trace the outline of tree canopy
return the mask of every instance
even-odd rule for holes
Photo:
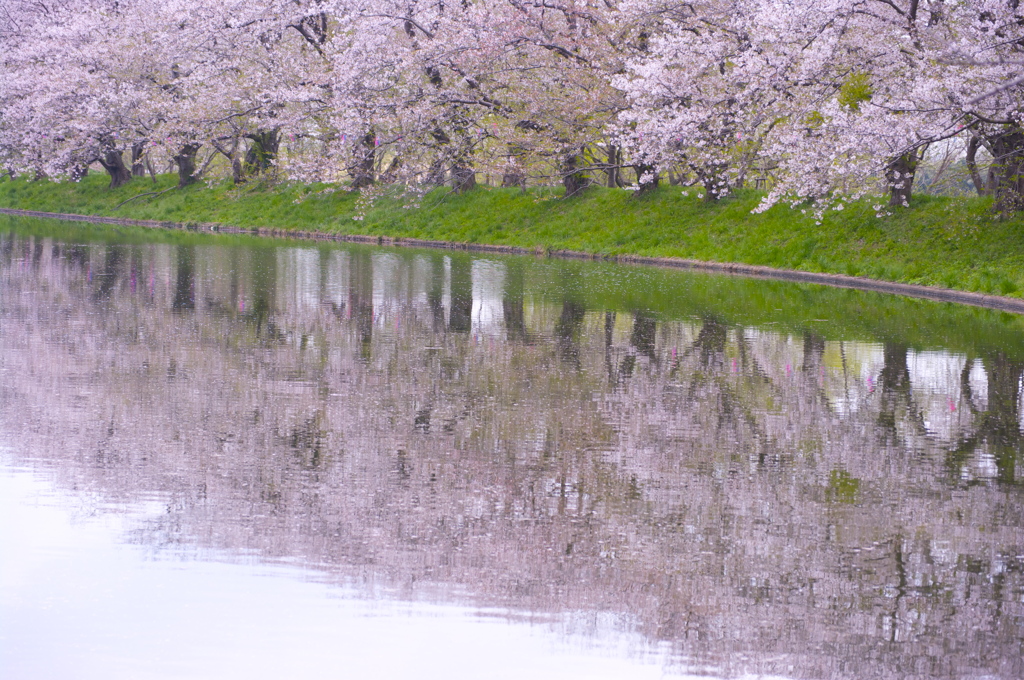
[[[325,181],[371,193],[392,184],[415,190],[445,184],[466,191],[481,172],[508,186],[561,182],[570,196],[595,180],[645,191],[664,178],[695,185],[711,201],[748,182],[771,178],[762,208],[784,200],[823,210],[883,189],[891,206],[907,203],[918,163],[928,146],[962,138],[978,192],[994,194],[999,212],[1024,210],[1024,11],[1018,0],[510,0],[75,0],[7,0],[0,12],[0,162],[7,172],[76,179],[92,164],[100,163],[118,186],[159,163],[174,162],[182,185],[195,181],[214,157],[225,157],[237,183],[270,170],[299,181]],[[977,154],[984,149],[992,160],[986,177],[977,170]]]

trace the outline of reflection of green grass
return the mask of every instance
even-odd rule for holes
[[[357,222],[356,195],[319,185],[255,183],[237,188],[228,183],[196,186],[134,201],[114,210],[114,206],[136,194],[174,186],[174,176],[161,176],[155,186],[148,180],[137,180],[117,190],[107,190],[105,177],[94,172],[80,184],[16,181],[0,181],[0,205],[17,208],[177,221],[206,221],[237,225],[329,231],[586,251],[594,253],[670,256],[846,274],[1012,296],[1024,296],[1024,219],[1000,221],[990,217],[988,200],[918,196],[911,207],[877,219],[869,201],[851,204],[843,211],[830,211],[820,226],[798,210],[779,205],[763,214],[750,214],[759,197],[751,191],[711,206],[675,187],[665,187],[640,198],[627,191],[593,188],[580,197],[562,201],[548,189],[523,194],[517,189],[480,188],[460,197],[438,189],[422,199],[418,208],[406,209],[399,198],[383,198]]]
[[[997,353],[1016,360],[1024,360],[1024,316],[1000,311],[864,291],[711,274],[656,267],[625,267],[611,263],[486,254],[478,255],[456,251],[440,252],[401,248],[394,251],[400,257],[462,258],[483,257],[504,262],[510,280],[519,281],[518,288],[525,297],[538,296],[546,300],[570,299],[584,309],[629,313],[642,312],[660,320],[715,318],[727,326],[766,327],[798,338],[810,332],[824,339],[898,343],[916,349],[941,349],[979,357]],[[180,245],[234,245],[264,249],[275,248],[288,242],[250,236],[149,229],[0,216],[0,233],[8,230],[70,242],[137,243],[162,242]],[[302,247],[326,249],[344,248],[353,251],[375,250],[372,246],[302,242]]]
[[[809,332],[829,340],[857,340],[871,342],[895,342],[917,349],[942,349],[976,356],[999,352],[1024,359],[1024,316],[981,308],[856,290],[692,272],[656,267],[623,267],[609,263],[544,260],[530,266],[525,274],[530,290],[556,291],[570,271],[583,294],[575,291],[571,296],[588,309],[643,311],[660,319],[715,318],[729,326],[759,327],[769,325],[773,330],[801,337]],[[518,260],[508,257],[509,267]],[[570,291],[561,291],[561,296],[568,297]]]
[[[510,276],[519,280],[526,297],[539,296],[545,299],[569,299],[586,309],[631,313],[641,311],[660,320],[715,318],[728,326],[765,327],[797,337],[812,333],[828,340],[857,340],[871,342],[894,342],[918,349],[942,349],[980,357],[997,352],[1018,361],[1024,358],[1024,316],[975,307],[856,290],[692,272],[660,267],[624,267],[613,263],[419,250],[402,248],[393,252],[403,257],[457,258],[483,257],[504,262]],[[72,242],[137,243],[161,242],[183,245],[238,245],[250,248],[275,248],[288,242],[249,236],[160,230],[23,218],[0,217],[0,232],[10,229],[21,233]],[[328,249],[373,250],[372,246],[301,242],[303,247]]]
[[[851,476],[846,471],[839,469],[835,469],[830,472],[827,494],[830,501],[848,504],[856,502],[860,484],[860,480]]]

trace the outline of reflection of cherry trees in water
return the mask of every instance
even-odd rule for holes
[[[736,324],[725,306],[673,321],[644,308],[603,306],[575,266],[515,259],[488,264],[504,276],[500,291],[477,285],[480,270],[469,257],[352,249],[347,251],[205,246],[79,246],[10,235],[0,238],[3,439],[24,443],[17,455],[49,469],[66,488],[88,489],[116,502],[159,496],[169,512],[140,526],[136,539],[155,546],[187,544],[299,559],[364,585],[548,612],[612,613],[654,640],[666,640],[689,662],[730,674],[762,672],[810,677],[1020,675],[1022,552],[1019,385],[1024,362],[984,347],[958,365],[948,393],[915,383],[910,344],[897,338],[876,344]],[[940,423],[927,425],[928,404],[940,397],[961,405]],[[982,368],[987,381],[983,397],[972,378]]]
[[[449,330],[456,332],[467,332],[471,331],[473,306],[471,261],[467,258],[456,258],[451,261],[450,295]]]
[[[582,327],[586,314],[586,310],[582,303],[572,300],[563,300],[561,307],[561,313],[554,328],[555,335],[560,358],[567,364],[578,370],[581,366],[581,357],[580,336]]]
[[[882,444],[895,444],[899,440],[897,422],[908,422],[912,424],[916,432],[921,434],[925,431],[919,410],[914,402],[907,359],[908,346],[897,343],[888,342],[883,345],[884,364],[878,379],[880,400],[878,420],[879,436]]]
[[[953,475],[957,475],[967,458],[981,451],[986,451],[993,457],[997,472],[997,477],[1001,482],[1012,483],[1017,481],[1017,463],[1022,454],[1020,403],[1021,397],[1020,390],[1021,380],[1024,373],[1024,362],[1011,359],[1001,352],[995,352],[981,359],[987,376],[987,407],[982,409],[977,406],[969,378],[975,360],[966,361],[960,383],[963,402],[969,406],[974,417],[974,427],[967,431],[960,433],[958,445],[948,453],[947,459]]]
[[[510,261],[508,266],[502,301],[503,320],[508,342],[513,343],[530,343],[530,338],[526,326],[524,304],[525,300],[524,269],[523,263],[519,261]]]
[[[372,270],[365,258],[354,258],[352,262],[348,304],[358,335],[360,352],[359,357],[365,361],[369,360],[372,350],[374,322],[374,312],[372,295],[373,283],[373,277]]]
[[[1021,436],[1020,387],[1024,369],[1024,362],[1012,359],[1002,352],[994,351],[979,359],[967,358],[960,372],[959,395],[950,395],[950,410],[955,410],[957,402],[969,409],[972,416],[966,427],[953,435],[946,456],[949,472],[955,480],[959,478],[963,466],[973,455],[986,454],[992,457],[1000,481],[1012,484],[1017,483],[1016,462],[1022,455]],[[886,342],[883,346],[884,363],[877,379],[878,418],[877,427],[879,442],[883,445],[907,447],[906,437],[901,434],[901,426],[906,426],[915,436],[928,437],[923,410],[916,400],[908,365],[909,346],[898,342]],[[985,368],[987,398],[982,406],[971,385],[970,376],[974,368],[979,364]]]
[[[617,376],[613,376],[613,384],[622,379],[627,379],[631,377],[636,366],[638,355],[646,358],[652,362],[657,362],[657,357],[654,351],[656,320],[640,310],[632,314],[632,329],[630,335],[628,354],[622,359],[617,372]],[[615,313],[610,311],[606,317],[605,332],[606,336],[606,348],[611,346],[615,323]]]
[[[187,247],[178,247],[177,252],[177,266],[175,290],[173,308],[177,310],[190,310],[195,308],[195,290],[194,249]],[[112,259],[115,253],[120,251],[115,247],[110,249],[110,255],[107,260]]]
[[[108,299],[117,281],[117,277],[121,268],[122,248],[111,248],[102,266],[102,271],[97,274],[100,284],[96,289],[94,296],[97,300]],[[35,247],[33,254],[33,264],[39,264],[41,253],[41,243]]]

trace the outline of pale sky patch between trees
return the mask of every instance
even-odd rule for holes
[[[74,180],[96,162],[110,174],[112,187],[174,163],[182,185],[228,167],[237,183],[267,172],[296,181],[336,183],[374,196],[394,185],[415,192],[444,184],[466,191],[482,176],[505,186],[560,183],[571,196],[593,182],[645,191],[665,180],[697,187],[696,193],[711,201],[745,184],[768,189],[761,210],[783,200],[820,212],[866,195],[887,192],[889,205],[907,204],[922,157],[956,148],[977,192],[994,195],[998,212],[1024,211],[1024,8],[1015,0],[326,0],[6,0],[0,8],[0,164],[7,172]]]

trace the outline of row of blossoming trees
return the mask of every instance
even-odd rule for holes
[[[0,162],[8,172],[74,179],[99,162],[117,186],[158,163],[174,162],[183,185],[196,180],[210,163],[231,168],[236,182],[272,169],[296,180],[331,182],[373,191],[382,186],[471,188],[481,172],[507,186],[560,182],[571,195],[594,180],[646,190],[665,178],[698,184],[709,201],[764,175],[773,178],[763,208],[781,200],[814,200],[819,208],[885,188],[893,205],[908,201],[916,167],[928,147],[961,139],[977,192],[994,194],[1000,212],[1024,210],[1024,8],[1013,0],[402,0],[5,0],[0,15]]]

